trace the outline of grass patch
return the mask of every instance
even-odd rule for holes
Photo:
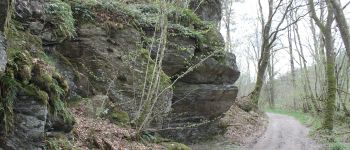
[[[313,121],[314,123],[315,118],[309,114],[308,114],[301,112],[295,111],[291,111],[279,109],[266,109],[265,112],[280,114],[281,114],[294,117],[296,119],[301,122],[301,123],[309,126]]]

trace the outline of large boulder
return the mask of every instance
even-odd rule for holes
[[[170,76],[178,75],[182,73],[181,72],[185,70],[193,56],[195,52],[196,46],[195,40],[193,38],[180,36],[171,36],[169,37],[168,38],[167,49],[165,50],[165,54],[163,64],[163,69],[166,74]]]
[[[176,87],[174,91],[173,105],[173,109],[174,109],[173,113],[181,113],[192,116],[196,117],[201,116],[199,117],[204,117],[208,119],[212,119],[218,117],[227,111],[234,102],[236,96],[238,91],[237,87],[232,85],[226,85],[204,84],[194,84],[182,83],[180,82],[175,85]]]
[[[227,84],[231,84],[235,83],[238,78],[240,74],[240,73],[236,64],[236,59],[234,54],[228,53],[227,54],[221,61],[214,58],[209,58],[203,62],[200,66],[196,68],[191,72],[182,78],[181,81],[183,82],[195,84],[220,84],[224,83]]]

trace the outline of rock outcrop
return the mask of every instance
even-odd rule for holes
[[[45,139],[45,126],[46,124],[48,111],[47,106],[41,104],[38,100],[33,97],[29,96],[23,92],[17,93],[17,97],[14,101],[13,110],[15,116],[14,121],[14,125],[15,129],[12,134],[6,137],[2,137],[1,142],[0,148],[9,149],[13,149],[13,150],[21,148],[35,150],[43,148],[45,145],[44,141]]]
[[[42,30],[35,32],[31,32],[31,25],[35,22],[43,26],[45,13],[43,8],[46,3],[43,1],[36,1],[16,0],[5,6],[1,3],[1,11],[4,11],[6,18],[0,21],[7,21],[1,23],[6,39],[6,45],[4,37],[0,34],[0,69],[4,72],[0,79],[0,119],[0,132],[1,136],[0,141],[0,149],[12,150],[19,149],[30,149],[37,150],[45,148],[45,141],[49,132],[71,132],[74,123],[74,119],[66,107],[65,98],[69,88],[66,81],[49,61],[47,56],[44,52],[41,37]],[[6,6],[10,6],[9,10]]]
[[[122,29],[114,30],[110,33],[105,28],[92,24],[83,24],[77,28],[78,37],[73,40],[64,42],[46,51],[54,52],[49,55],[58,59],[58,62],[63,59],[69,60],[69,64],[60,63],[56,66],[68,77],[72,77],[69,82],[73,88],[72,92],[83,97],[91,97],[94,95],[107,95],[109,99],[125,111],[129,113],[131,119],[134,119],[139,108],[143,85],[147,61],[146,57],[143,53],[139,43],[141,43],[141,33],[131,26],[126,26]],[[154,110],[159,115],[163,115],[170,111],[170,107],[172,96],[172,89],[168,89],[164,93],[160,95],[157,105],[158,107]],[[162,87],[168,86],[171,82],[164,81]],[[165,76],[164,80],[169,80]]]
[[[206,21],[212,21],[216,23],[219,23],[222,17],[222,7],[221,0],[203,0],[205,1],[199,0],[192,0],[190,3],[190,8],[195,11],[196,14]]]
[[[220,126],[219,120],[225,112],[227,112],[233,104],[238,92],[238,88],[233,85],[239,77],[240,73],[237,67],[235,55],[230,53],[226,53],[222,56],[205,58],[203,62],[192,71],[182,77],[174,86],[174,95],[172,109],[169,119],[165,122],[163,128],[160,132],[162,135],[183,142],[194,142],[200,140],[205,140],[218,134],[225,132],[225,128]],[[217,29],[214,28],[205,34],[205,39],[203,44],[197,43],[197,48],[193,54],[187,60],[193,64],[200,62],[197,58],[207,54],[214,53],[224,48],[224,41],[221,35]],[[201,3],[198,1],[191,1],[191,8],[194,9],[201,19],[217,24],[221,19],[221,3],[217,0],[206,0]],[[170,70],[169,66],[164,66],[166,70]],[[164,61],[168,61],[167,56]],[[174,74],[182,74],[178,72]]]
[[[7,61],[6,44],[6,42],[4,36],[4,30],[6,19],[8,6],[7,2],[9,1],[1,1],[0,4],[0,8],[2,8],[0,12],[0,76],[4,73]]]
[[[74,122],[66,108],[66,102],[82,99],[97,99],[101,112],[101,116],[111,114],[116,111],[125,116],[124,121],[132,120],[131,125],[138,125],[140,119],[150,118],[148,122],[141,125],[158,132],[165,137],[177,140],[190,142],[209,138],[224,131],[219,122],[220,117],[228,110],[235,100],[238,88],[233,85],[240,74],[236,65],[235,55],[224,52],[224,40],[216,27],[221,18],[221,5],[219,0],[205,0],[199,5],[198,1],[193,1],[189,4],[194,11],[173,6],[168,13],[167,41],[161,68],[157,68],[157,51],[160,41],[158,18],[154,18],[159,12],[159,7],[142,2],[132,2],[125,4],[116,2],[106,4],[102,2],[86,3],[82,1],[40,0],[35,1],[25,0],[15,0],[13,13],[8,28],[6,45],[4,37],[0,35],[0,71],[5,70],[5,77],[16,85],[14,89],[4,80],[0,81],[1,89],[0,114],[1,120],[0,129],[4,135],[0,140],[0,149],[43,149],[45,145],[44,140],[47,136],[56,133],[69,133],[73,127]],[[13,123],[9,129],[4,117],[11,117]],[[107,117],[118,121],[118,113]],[[13,105],[9,107],[8,95],[12,96]],[[159,81],[156,87],[151,84],[155,81]],[[159,74],[151,76],[158,69]],[[7,60],[12,60],[5,67]]]
[[[1,31],[0,32],[0,75],[4,73],[7,62],[6,44],[5,38],[4,37]]]

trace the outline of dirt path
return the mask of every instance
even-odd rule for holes
[[[283,115],[275,114],[268,113],[269,120],[269,124],[267,128],[265,133],[257,140],[257,142],[240,149],[247,150],[320,150],[323,146],[316,144],[316,142],[312,140],[308,137],[308,132],[309,130],[298,121],[295,118]]]

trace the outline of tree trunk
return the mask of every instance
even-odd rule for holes
[[[302,62],[301,62],[303,65],[304,78],[306,82],[305,84],[309,92],[309,96],[307,97],[310,97],[312,104],[314,109],[317,113],[320,112],[320,109],[317,102],[312,90],[311,85],[310,79],[309,76],[309,71],[307,67],[306,60],[304,55],[302,43],[299,32],[298,28],[298,24],[295,24],[295,31],[296,35],[299,45],[300,54],[302,58]]]
[[[334,72],[335,62],[335,58],[333,50],[333,39],[331,34],[331,28],[329,27],[330,28],[326,30],[329,32],[325,33],[325,40],[327,64],[326,68],[327,84],[328,84],[327,89],[327,98],[325,107],[325,115],[323,127],[331,131],[333,130],[333,124],[335,107],[336,91],[336,80]]]
[[[270,108],[274,108],[275,106],[275,98],[274,100],[275,96],[274,98],[275,93],[274,90],[274,68],[273,53],[271,56],[271,60],[268,67],[269,73],[269,104]]]
[[[295,92],[296,88],[295,70],[294,61],[293,50],[292,35],[291,28],[290,25],[287,29],[288,38],[289,50],[290,59],[291,75],[291,79],[293,90],[293,105],[294,109],[297,109],[296,98]],[[289,21],[292,20],[293,15],[292,14],[292,10],[289,17],[289,19],[287,19],[287,24],[289,24]]]
[[[336,89],[335,65],[335,58],[333,38],[332,33],[332,28],[331,30],[333,19],[333,9],[331,5],[327,2],[327,7],[328,11],[327,22],[325,27],[323,30],[324,37],[325,41],[326,53],[326,58],[327,66],[326,64],[327,85],[327,98],[325,107],[325,115],[323,127],[331,132],[333,129],[334,113],[335,109]]]
[[[339,0],[328,0],[329,2],[332,6],[334,11],[335,17],[343,42],[346,49],[347,53],[349,59],[348,59],[350,62],[350,30],[346,19],[344,14],[343,9]]]
[[[309,4],[309,9],[312,17],[322,33],[324,38],[324,42],[326,50],[326,68],[327,90],[327,97],[325,103],[324,117],[323,128],[331,132],[332,132],[333,128],[334,114],[335,109],[336,89],[335,65],[335,57],[332,32],[332,24],[334,15],[334,11],[332,6],[327,0],[326,2],[328,13],[327,12],[326,24],[322,23],[322,21],[317,17],[315,9],[314,1],[312,0],[308,0]]]

